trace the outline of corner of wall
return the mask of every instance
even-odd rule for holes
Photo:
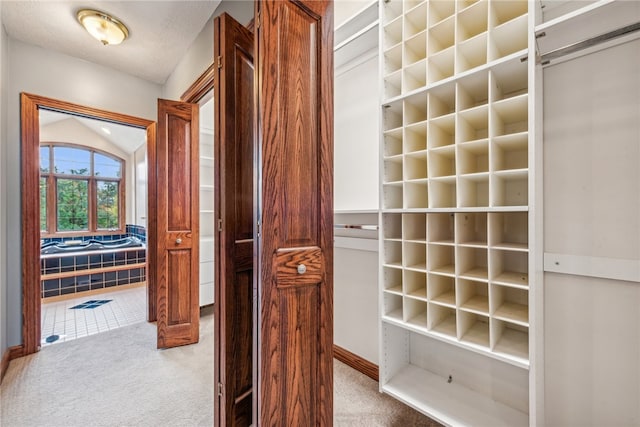
[[[0,284],[0,358],[4,355],[8,348],[7,337],[7,326],[8,322],[7,311],[7,287],[6,264],[6,196],[6,179],[4,175],[6,172],[5,162],[6,157],[5,153],[7,130],[6,132],[7,114],[7,98],[8,76],[7,70],[8,54],[8,37],[2,24],[2,2],[0,2],[0,172]]]

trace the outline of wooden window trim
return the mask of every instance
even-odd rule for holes
[[[77,236],[88,236],[124,234],[126,230],[126,160],[109,152],[80,144],[47,141],[41,142],[40,147],[50,147],[49,160],[49,172],[39,174],[47,180],[47,215],[46,222],[47,230],[41,230],[41,237],[47,238]],[[88,182],[88,230],[77,230],[61,231],[57,230],[57,179],[66,179],[83,180]],[[97,181],[118,182],[118,229],[97,229]],[[53,173],[54,158],[52,148],[61,146],[85,150],[91,152],[91,175],[81,175],[59,174]],[[94,152],[121,162],[121,178],[101,177],[94,175]]]

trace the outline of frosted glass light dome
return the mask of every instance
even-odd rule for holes
[[[115,45],[119,44],[127,38],[129,33],[127,27],[119,20],[105,13],[96,10],[88,9],[82,9],[77,12],[77,18],[79,22],[86,30],[91,35],[105,45]]]

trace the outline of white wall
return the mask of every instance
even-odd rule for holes
[[[7,301],[6,248],[8,239],[6,237],[6,180],[3,172],[0,175],[0,358],[3,355],[8,347],[7,338],[7,326],[8,322],[7,313]],[[7,74],[8,54],[7,36],[2,23],[2,2],[0,2],[0,171],[7,170],[5,165],[7,138],[6,136],[7,122],[6,118],[7,114],[7,100],[8,72]]]
[[[8,326],[7,343],[10,346],[21,344],[22,310],[21,291],[21,249],[20,245],[21,227],[20,200],[20,110],[19,93],[25,92],[148,119],[156,121],[157,100],[162,94],[161,86],[109,68],[21,42],[13,39],[8,39],[8,56],[3,57],[2,64],[8,63],[7,122],[6,151],[6,166],[3,171],[6,182],[7,211],[7,235],[3,241],[11,241],[13,249],[7,253],[7,283],[11,284],[7,290],[7,322]]]
[[[120,149],[114,144],[93,131],[82,124],[72,116],[71,118],[56,122],[40,127],[40,142],[64,142],[92,147],[118,156],[126,162],[126,167],[124,171],[124,175],[126,184],[126,223],[132,225],[135,217],[136,191],[134,169],[135,171],[134,156]],[[140,129],[139,132],[146,134],[144,130]],[[141,149],[146,151],[146,144]]]
[[[213,62],[214,48],[214,18],[225,12],[244,25],[248,24],[253,16],[253,1],[239,1],[223,0],[216,9],[210,19],[196,38],[174,70],[167,80],[163,88],[162,97],[166,99],[179,100],[181,96],[191,85],[209,66]]]
[[[544,252],[558,261],[545,264],[544,285],[544,386],[545,424],[549,426],[640,426],[640,281],[638,277],[640,262],[640,104],[640,40],[636,40],[544,68]],[[616,265],[608,270],[619,280],[589,276],[606,276],[596,271]],[[635,275],[624,276],[626,270],[619,265],[635,266]]]
[[[134,222],[131,224],[140,225],[146,227],[147,225],[147,207],[148,191],[147,168],[147,154],[146,145],[145,145],[134,152],[134,158],[133,165],[134,169],[135,199],[135,207]]]

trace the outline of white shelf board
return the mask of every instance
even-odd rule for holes
[[[384,289],[384,292],[387,293],[398,295],[402,296],[403,293],[401,284],[400,286],[399,284],[398,286],[396,286]]]
[[[386,208],[382,209],[381,213],[466,213],[489,212],[528,212],[529,208],[526,206],[509,206],[477,207],[460,207],[438,208],[409,208],[405,209],[399,208]]]
[[[372,0],[358,11],[352,16],[334,29],[334,43],[335,49],[347,42],[356,34],[357,34],[364,28],[368,26],[372,23],[378,20],[378,4],[377,0]]]
[[[522,369],[529,369],[529,362],[526,356],[523,356],[521,351],[513,351],[510,354],[511,349],[515,347],[512,343],[517,343],[522,341],[509,336],[503,343],[502,352],[498,352],[492,351],[484,346],[479,346],[471,343],[459,341],[456,336],[455,328],[455,324],[451,324],[454,320],[450,319],[449,323],[443,327],[444,334],[436,328],[429,330],[423,327],[417,327],[402,320],[402,309],[397,309],[391,313],[382,316],[382,322],[399,327],[405,330],[450,344],[512,365]],[[519,332],[508,329],[508,335]],[[515,357],[512,353],[516,353]]]
[[[446,292],[439,295],[431,299],[431,302],[436,303],[436,304],[448,307],[455,308],[456,303],[455,302],[455,293],[452,291],[448,292]]]
[[[337,69],[354,59],[370,51],[376,50],[378,45],[378,20],[370,24],[359,32],[335,47],[334,54],[334,68]]]
[[[491,280],[492,283],[515,287],[522,289],[529,289],[528,274],[524,273],[514,272],[508,271],[504,271],[496,277]]]
[[[504,426],[512,427],[529,425],[528,415],[517,410],[495,401],[489,397],[476,392],[455,382],[448,383],[446,378],[441,377],[413,365],[408,365],[381,386],[382,391],[391,395],[399,400],[445,425],[462,425],[491,426],[495,427]]]
[[[493,317],[497,319],[514,323],[524,326],[529,326],[529,317],[528,306],[521,304],[514,303],[508,302],[504,302],[501,306],[497,308],[493,315]]]
[[[460,307],[462,310],[483,315],[488,316],[489,312],[489,306],[487,296],[475,295],[463,303]]]

